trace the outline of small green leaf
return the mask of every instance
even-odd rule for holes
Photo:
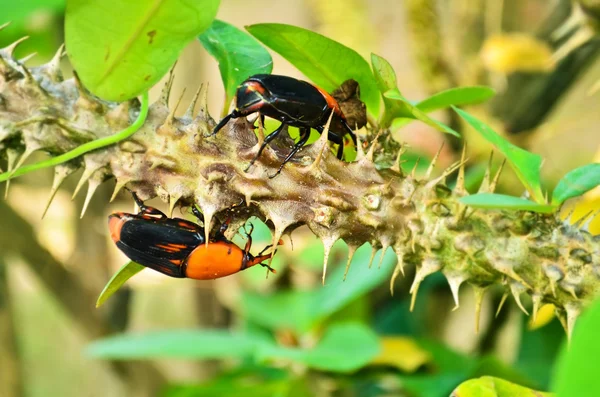
[[[152,359],[156,358],[201,359],[232,358],[242,358],[252,355],[262,341],[247,334],[239,334],[233,333],[228,330],[171,330],[167,331],[150,332],[137,334],[133,333],[120,335],[107,338],[94,342],[87,347],[87,354],[92,357],[107,359]]]
[[[456,388],[451,395],[453,397],[550,397],[551,393],[546,393],[530,389],[501,379],[488,376],[469,380],[463,383]]]
[[[357,52],[337,42],[319,34],[306,29],[284,24],[269,23],[252,25],[245,28],[256,38],[290,62],[312,81],[330,93],[348,79],[355,79],[360,84],[360,99],[366,104],[368,112],[374,117],[378,117],[380,106],[380,98],[376,84],[368,64]]]
[[[600,340],[597,333],[600,328],[600,300],[595,300],[591,306],[586,308],[586,310],[577,321],[572,337],[570,345],[564,344],[556,366],[552,389],[558,397],[600,396],[600,384],[597,369],[594,358],[600,356]]]
[[[564,176],[559,182],[552,194],[552,203],[558,206],[568,199],[574,197],[580,196],[599,185],[600,185],[600,162],[583,166],[571,171]]]
[[[211,26],[202,34],[198,38],[204,47],[219,63],[219,68],[226,93],[225,109],[229,106],[239,84],[250,76],[261,73],[266,74],[271,73],[273,65],[271,55],[258,41],[248,34],[229,24],[219,20],[214,20]]]
[[[351,372],[357,370],[366,365],[380,353],[381,348],[377,335],[366,325],[359,323],[339,323],[328,328],[323,337],[315,347],[311,349],[289,348],[276,345],[265,345],[259,354],[259,358],[265,359],[282,358],[301,363],[311,368],[327,371],[340,372]]]
[[[472,86],[468,87],[463,87],[453,88],[439,92],[420,102],[416,106],[423,112],[427,113],[452,106],[460,106],[478,104],[486,101],[495,95],[495,90],[489,87],[481,86]]]
[[[139,95],[157,83],[174,63],[185,46],[208,27],[216,15],[220,0],[197,0],[192,2],[180,0],[147,1],[143,0],[116,0],[108,3],[103,0],[67,0],[65,21],[65,43],[69,58],[84,86],[97,96],[107,100],[124,101]]]
[[[555,206],[547,204],[541,204],[525,199],[517,197],[499,194],[489,193],[481,193],[463,197],[458,200],[462,203],[478,208],[493,209],[522,210],[543,213],[552,213],[556,210]]]
[[[460,138],[460,134],[448,126],[438,121],[431,118],[424,112],[414,105],[403,96],[397,88],[384,92],[384,97],[394,100],[397,102],[399,110],[391,116],[392,118],[399,117],[407,117],[406,112],[410,114],[407,116],[423,122],[440,131],[445,132]]]
[[[453,107],[454,110],[478,132],[489,142],[493,145],[505,155],[509,163],[525,187],[537,203],[545,203],[544,195],[541,188],[540,174],[541,162],[541,156],[529,152],[514,145],[503,138],[494,131],[489,126],[463,110]]]
[[[100,306],[106,302],[106,300],[125,284],[125,282],[145,268],[144,266],[132,261],[130,261],[121,267],[111,278],[105,286],[98,298],[96,304],[96,308],[100,307]]]

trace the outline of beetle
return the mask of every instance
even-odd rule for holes
[[[230,275],[258,264],[275,272],[270,266],[261,263],[275,254],[263,255],[261,254],[272,246],[268,246],[256,257],[249,253],[252,244],[251,231],[246,233],[247,241],[244,250],[225,238],[224,233],[228,226],[228,222],[223,223],[209,239],[208,244],[206,244],[204,227],[185,219],[168,217],[158,209],[147,206],[133,193],[133,198],[141,210],[136,214],[116,212],[108,216],[108,221],[111,238],[122,252],[131,260],[166,275],[177,278],[190,278],[200,280],[214,279]],[[204,224],[204,216],[196,207],[192,207],[193,214]]]
[[[214,135],[232,119],[243,117],[258,112],[263,124],[265,116],[281,121],[281,125],[273,132],[266,136],[254,159],[249,164],[246,170],[258,159],[266,146],[288,125],[299,128],[300,132],[300,138],[286,157],[276,173],[271,178],[280,173],[284,165],[296,154],[309,138],[311,128],[323,133],[324,127],[333,112],[327,139],[338,145],[337,157],[341,160],[343,156],[344,135],[349,135],[356,147],[357,143],[356,136],[347,123],[346,119],[337,102],[331,95],[324,90],[307,82],[286,76],[266,74],[256,74],[243,81],[236,91],[236,107],[217,124],[210,136]]]

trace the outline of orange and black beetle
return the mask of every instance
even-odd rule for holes
[[[249,166],[260,156],[266,145],[274,139],[283,129],[287,125],[300,128],[300,140],[296,143],[279,168],[277,175],[283,167],[309,139],[311,127],[321,133],[331,114],[333,114],[328,133],[328,140],[338,144],[337,158],[342,159],[344,146],[343,137],[348,134],[356,147],[357,142],[355,134],[348,125],[345,117],[336,100],[326,91],[307,82],[286,76],[265,74],[257,74],[247,79],[236,90],[236,108],[218,123],[211,135],[215,135],[232,118],[244,117],[257,112],[263,121],[265,116],[279,120],[282,124],[273,132],[266,137],[256,156],[251,162]]]
[[[261,254],[271,246],[266,247],[256,258],[249,252],[252,244],[251,231],[247,235],[248,240],[243,250],[235,244],[225,238],[224,233],[227,228],[226,222],[209,239],[206,245],[204,228],[188,220],[177,218],[169,218],[156,208],[146,206],[134,193],[134,199],[140,208],[140,212],[136,214],[117,212],[110,215],[108,220],[111,237],[121,251],[133,261],[172,277],[205,280],[224,277],[258,264],[267,267],[270,271],[276,272],[263,262],[272,256]],[[203,222],[203,214],[193,206],[193,213]]]

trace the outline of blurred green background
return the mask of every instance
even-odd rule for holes
[[[109,182],[100,187],[83,219],[79,219],[84,193],[70,200],[78,176],[70,177],[57,194],[45,217],[41,219],[52,181],[52,171],[42,171],[13,181],[6,199],[0,202],[0,396],[119,396],[164,394],[170,396],[262,395],[269,396],[447,396],[461,381],[489,374],[541,390],[547,390],[556,354],[564,338],[563,330],[548,308],[533,326],[510,300],[495,317],[502,293],[490,287],[482,302],[479,334],[475,330],[475,292],[466,285],[461,290],[460,307],[456,309],[445,279],[440,273],[427,278],[421,286],[413,313],[408,312],[413,268],[396,285],[394,297],[389,294],[389,279],[396,259],[390,251],[380,262],[380,252],[369,270],[370,249],[367,245],[357,251],[346,281],[342,281],[349,249],[340,241],[331,252],[326,287],[321,286],[323,244],[304,228],[296,230],[279,250],[273,264],[279,274],[265,278],[264,269],[257,267],[225,279],[206,282],[170,279],[147,269],[138,275],[98,310],[93,303],[108,279],[127,260],[110,241],[105,217],[115,210],[132,211],[133,203],[124,193],[108,205],[113,186]],[[545,157],[544,176],[548,187],[574,167],[599,159],[598,108],[599,92],[593,89],[600,79],[599,45],[592,32],[583,45],[574,47],[572,38],[585,31],[585,23],[565,29],[574,14],[572,1],[514,0],[465,0],[445,1],[289,0],[282,2],[259,0],[224,0],[216,17],[240,27],[261,22],[282,22],[314,30],[355,49],[367,59],[372,51],[387,58],[398,72],[398,84],[404,95],[414,101],[451,86],[491,84],[499,93],[492,102],[472,110],[518,144]],[[170,351],[178,339],[173,329],[230,329],[253,340],[206,338],[204,343],[228,347],[203,359],[201,343],[182,359],[108,361],[91,358],[87,347],[92,341],[121,332],[164,331],[167,341],[160,352]],[[0,0],[0,24],[12,20],[11,26],[0,33],[1,47],[26,35],[31,37],[18,48],[17,57],[38,53],[26,63],[34,67],[49,60],[63,41],[64,1]],[[199,84],[209,82],[209,110],[216,119],[223,106],[223,91],[217,65],[197,41],[187,47],[176,67],[173,101],[185,87],[184,102],[189,101]],[[410,143],[408,169],[418,156],[429,160],[447,137],[418,122],[393,131],[397,140]],[[471,190],[477,190],[491,148],[468,133],[470,164],[467,177]],[[125,345],[93,347],[98,355],[123,348],[123,356],[144,358],[152,341],[134,337]],[[244,346],[254,346],[264,339],[277,342],[278,351],[262,351],[263,357],[240,354]],[[501,180],[500,191],[518,196],[523,188],[508,171]],[[441,154],[439,170],[459,157],[460,145],[451,141]],[[576,216],[598,206],[600,194],[592,190],[578,206]],[[302,77],[290,64],[274,54],[274,73]],[[255,219],[255,248],[271,241],[270,231]],[[3,256],[2,244],[22,246],[22,256]],[[311,356],[307,351],[327,341],[327,334],[335,342]],[[459,123],[448,112],[435,115],[451,125]],[[148,203],[164,210],[166,205],[153,199]],[[160,84],[150,95],[157,99]],[[63,60],[66,76],[70,66]]]

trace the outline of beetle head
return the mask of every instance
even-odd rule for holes
[[[238,87],[236,95],[236,110],[243,115],[248,115],[257,111],[264,105],[265,97],[268,93],[262,84],[256,81],[247,81]]]

